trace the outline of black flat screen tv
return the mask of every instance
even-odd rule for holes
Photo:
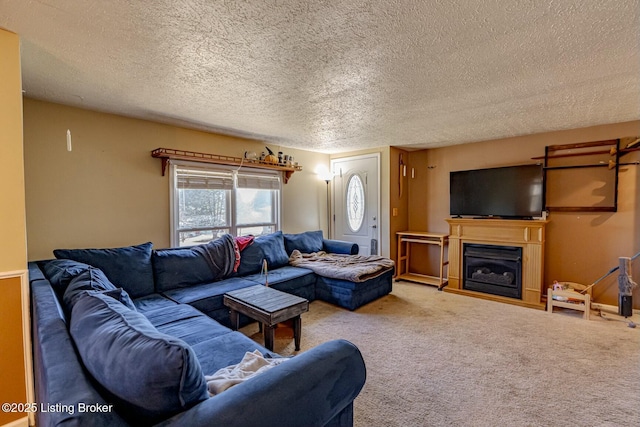
[[[542,165],[526,165],[450,172],[450,216],[459,216],[493,217],[514,219],[540,217],[544,208],[544,199],[543,170]]]

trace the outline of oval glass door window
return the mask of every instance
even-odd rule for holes
[[[365,211],[365,196],[363,183],[361,179],[358,175],[354,174],[349,179],[347,186],[346,196],[347,218],[347,223],[352,232],[355,232],[359,231],[363,223]]]

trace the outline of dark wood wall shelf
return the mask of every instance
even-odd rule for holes
[[[546,207],[548,211],[581,212],[616,212],[618,197],[618,178],[620,165],[638,165],[640,162],[620,163],[621,157],[632,152],[640,149],[639,140],[636,136],[629,138],[617,139],[570,144],[554,145],[545,147],[545,155],[533,159],[544,160]],[[607,176],[608,188],[607,197],[611,200],[611,204],[603,205],[598,204],[577,206],[555,205],[549,201],[549,171],[565,171],[591,168],[596,169],[606,168],[612,172]],[[584,162],[580,162],[580,157],[585,158]],[[604,170],[603,174],[608,173]]]
[[[155,158],[160,158],[162,162],[162,175],[165,175],[167,166],[170,160],[184,160],[203,163],[236,166],[243,166],[247,167],[282,171],[284,176],[283,181],[286,184],[294,172],[303,170],[299,165],[291,166],[280,164],[275,164],[257,160],[252,160],[239,157],[228,156],[165,148],[157,148],[151,152],[151,156]]]

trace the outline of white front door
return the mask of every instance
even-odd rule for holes
[[[353,242],[359,244],[359,254],[367,255],[380,253],[379,243],[380,239],[379,218],[380,211],[379,202],[380,185],[379,180],[379,170],[380,158],[379,154],[370,154],[366,155],[331,160],[331,168],[334,175],[333,184],[333,216],[334,224],[332,238]]]

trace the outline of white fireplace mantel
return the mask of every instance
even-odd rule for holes
[[[446,220],[449,224],[449,242],[448,251],[449,269],[448,286],[443,290],[450,292],[540,309],[544,309],[544,304],[541,299],[543,293],[545,227],[548,220],[513,220],[491,219],[451,218]],[[522,265],[522,300],[463,289],[463,265],[462,258],[464,243],[521,247],[523,256]]]

